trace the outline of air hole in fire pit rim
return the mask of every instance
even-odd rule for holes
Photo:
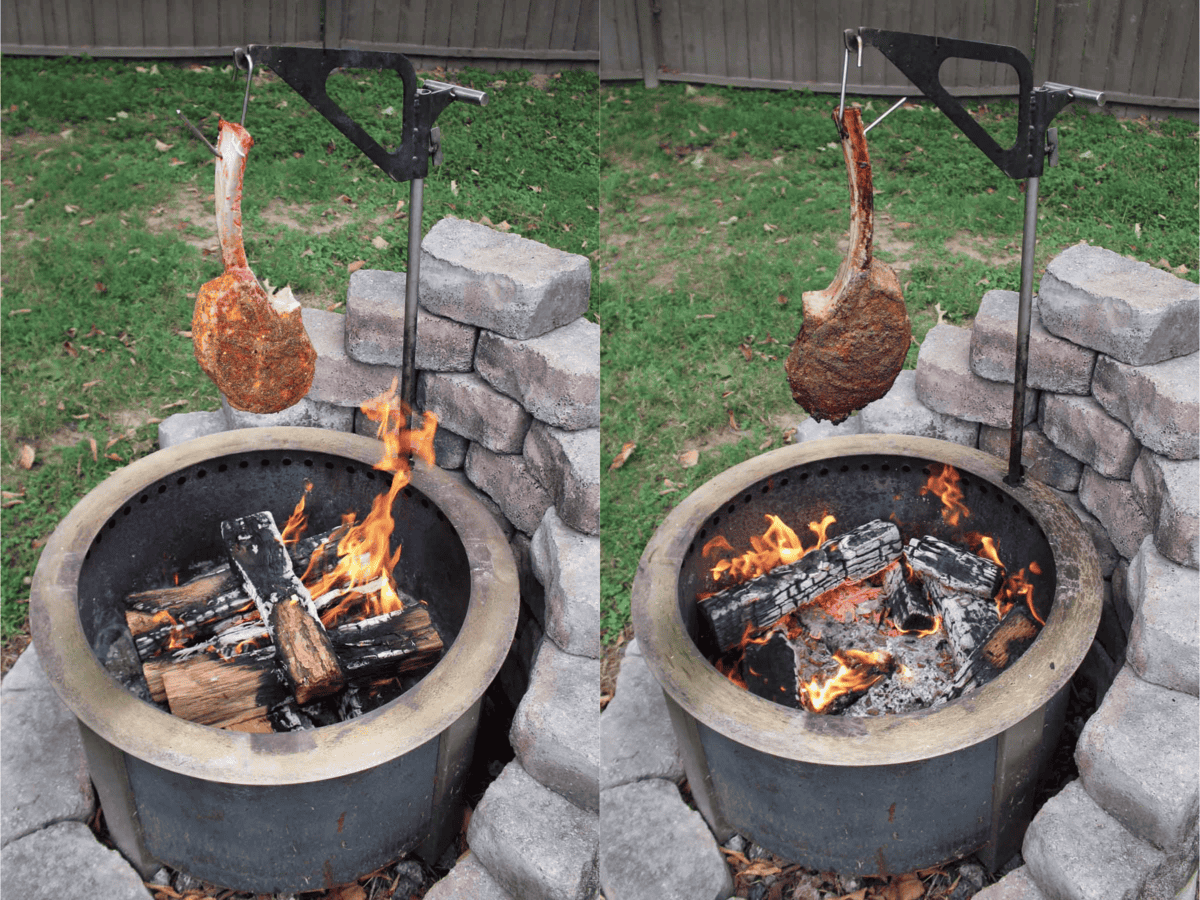
[[[281,461],[281,465],[285,467],[290,467],[293,463],[292,459],[288,457],[284,457]]]
[[[139,498],[139,503],[142,504],[146,503],[149,499],[149,495],[143,494]]]
[[[261,468],[267,468],[271,466],[271,460],[267,459],[268,458],[263,458],[260,462]]]
[[[208,473],[206,469],[200,468],[202,469],[197,470],[196,475],[197,479],[202,479],[206,477]]]
[[[249,464],[248,460],[241,460],[238,465],[239,469],[244,469],[248,468]]]
[[[181,476],[176,479],[176,486],[183,486],[188,480],[186,476]]]
[[[131,513],[132,509],[130,506],[126,505],[122,510],[122,515],[127,516]]]

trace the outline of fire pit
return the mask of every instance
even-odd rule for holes
[[[311,481],[308,513],[314,532],[333,527],[350,508],[362,514],[391,477],[372,468],[380,457],[379,443],[354,435],[302,428],[260,428],[206,437],[151,455],[120,471],[85,497],[58,527],[43,553],[31,591],[31,627],[42,664],[60,696],[79,719],[89,764],[110,832],[125,855],[147,875],[160,861],[216,884],[254,892],[304,891],[347,882],[411,849],[434,860],[459,830],[462,786],[471,757],[482,696],[508,653],[518,614],[518,582],[512,554],[496,521],[464,488],[439,469],[419,464],[392,508],[397,522],[391,545],[403,548],[394,576],[400,588],[427,601],[447,640],[446,655],[418,684],[393,701],[359,718],[321,728],[284,734],[252,734],[209,728],[170,715],[134,697],[101,664],[121,629],[125,593],[162,585],[173,570],[220,556],[220,521],[266,509],[283,521]]]
[[[857,874],[898,873],[937,864],[975,852],[994,869],[1016,853],[1031,817],[1035,784],[1058,739],[1070,678],[1086,654],[1099,621],[1101,576],[1094,546],[1072,513],[1048,488],[1029,480],[1014,488],[1004,482],[1004,462],[972,449],[936,440],[890,435],[871,435],[812,442],[766,454],[733,468],[697,490],[668,516],[643,553],[633,591],[633,623],[648,664],[663,688],[693,795],[719,840],[739,831],[784,858],[815,868]],[[967,532],[984,530],[995,539],[1003,565],[1013,571],[1036,558],[1042,573],[1029,576],[1047,623],[1026,652],[990,683],[939,708],[867,718],[829,717],[783,706],[744,691],[721,675],[697,646],[704,640],[695,599],[709,577],[701,549],[718,532],[737,548],[762,531],[766,513],[801,523],[818,519],[833,512],[843,533],[874,519],[895,521],[906,537],[920,533],[959,543]],[[943,519],[941,501],[920,490],[938,463],[956,468],[971,515],[952,528]]]

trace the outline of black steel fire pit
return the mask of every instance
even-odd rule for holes
[[[112,837],[144,874],[165,863],[216,884],[254,892],[305,891],[351,881],[410,849],[435,859],[461,827],[461,788],[471,757],[482,696],[506,657],[516,625],[519,588],[511,551],[494,517],[445,472],[419,463],[393,508],[402,556],[394,574],[401,589],[426,601],[448,644],[445,656],[415,687],[373,712],[339,724],[288,734],[250,734],[211,728],[176,718],[137,698],[114,679],[101,663],[123,623],[123,597],[130,591],[166,585],[172,571],[222,555],[219,522],[267,508],[283,522],[310,481],[310,534],[334,527],[348,509],[363,515],[392,477],[371,468],[380,458],[380,443],[359,436],[304,428],[263,428],[214,435],[153,454],[119,471],[85,497],[56,530],[44,549],[31,591],[31,627],[41,663],[59,695],[79,719],[90,769]]]
[[[721,841],[739,831],[778,855],[814,868],[852,874],[896,874],[977,853],[994,869],[1016,853],[1031,817],[1035,784],[1057,741],[1071,677],[1091,645],[1101,609],[1101,579],[1095,547],[1073,513],[1046,487],[1028,480],[1018,487],[1006,485],[1004,461],[948,442],[892,435],[868,435],[804,443],[760,456],[727,471],[695,491],[668,516],[647,546],[640,562],[632,596],[634,627],[651,670],[664,690],[694,798]],[[828,511],[839,519],[831,537],[877,518],[896,521],[904,538],[926,534],[959,543],[970,530],[993,535],[1010,572],[1036,559],[1042,571],[1030,577],[1047,625],[1025,654],[990,683],[939,708],[868,718],[817,715],[764,700],[732,684],[701,654],[696,594],[709,584],[701,547],[717,533],[740,549],[764,529],[764,514],[774,513],[793,525],[819,519]],[[957,468],[971,515],[954,528],[943,522],[941,502],[921,489],[938,462]]]

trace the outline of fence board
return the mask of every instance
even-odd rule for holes
[[[15,0],[0,0],[0,40],[6,45],[18,45],[22,42],[19,26],[17,6]]]
[[[1145,92],[1154,95],[1180,96],[1183,88],[1180,79],[1180,74],[1192,34],[1196,31],[1196,20],[1197,6],[1194,0],[1172,0],[1167,5],[1163,18],[1165,22],[1165,32],[1158,57],[1158,70],[1144,82]]]
[[[579,4],[570,0],[560,0],[555,5],[554,17],[550,37],[550,47],[581,47],[576,41],[576,35],[580,10]]]
[[[1135,57],[1137,53],[1143,15],[1141,0],[1121,0],[1121,11],[1114,34],[1114,50],[1109,61],[1109,76],[1108,89],[1118,93],[1129,93],[1131,76]]]
[[[451,4],[452,14],[450,24],[448,46],[476,46],[476,21],[478,10],[475,0],[454,0]]]
[[[598,24],[599,20],[599,0],[580,0],[575,36],[573,47],[576,52],[582,55],[591,52],[593,48],[598,48],[599,44]]]
[[[500,46],[501,21],[507,2],[495,2],[495,0],[482,0],[476,15],[475,29],[473,41],[467,44],[476,47],[496,47]]]
[[[530,10],[530,0],[505,0],[501,17],[499,37],[498,41],[494,46],[509,48],[524,48]],[[637,34],[635,28],[632,34]]]
[[[35,0],[17,0],[16,16],[21,42],[31,44],[48,45],[42,23],[40,3]]]
[[[530,4],[527,28],[522,45],[528,49],[546,49],[553,46],[552,39],[555,13],[559,4],[550,0],[541,0]]]
[[[746,18],[746,0],[725,0],[723,12],[724,32],[721,43],[726,59],[725,71],[734,77],[750,78],[750,71],[748,55],[748,40]]]

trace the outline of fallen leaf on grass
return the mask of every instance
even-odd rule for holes
[[[75,214],[80,211],[80,207],[76,205],[72,204],[64,204],[64,210],[69,214]]]
[[[746,877],[763,877],[777,875],[781,873],[782,869],[764,860],[761,859],[754,862],[746,868],[742,870],[739,874]]]
[[[160,152],[164,152],[170,149],[175,145],[166,143],[156,138],[155,143],[155,149]]]
[[[92,457],[94,462],[98,462],[98,448],[96,438],[89,436],[88,440]]]
[[[125,461],[118,454],[114,453],[108,453],[105,457],[113,461],[120,462]]]
[[[678,461],[683,468],[690,468],[696,466],[699,460],[699,451],[694,449],[685,451],[677,457]]]
[[[695,317],[698,319],[714,319],[716,318],[715,314],[700,314]]]
[[[791,427],[783,432],[783,440],[784,444],[794,443],[799,429],[795,427]]]
[[[79,420],[85,420],[90,418],[90,413],[84,413],[82,414],[73,415],[72,418]]]
[[[763,228],[764,232],[772,232],[778,230],[778,226],[773,224],[764,223]]]
[[[789,298],[782,294],[778,294],[776,302],[781,306],[785,306],[789,302]]]
[[[23,308],[19,309],[10,311],[8,315],[11,316],[30,313],[33,311],[29,308]]]
[[[164,410],[178,407],[186,405],[189,401],[185,399],[180,400],[176,401],[160,406],[160,410]]]
[[[106,443],[104,450],[110,450],[114,446],[121,441],[125,439],[125,435],[119,435],[112,438]]]
[[[35,451],[31,444],[24,444],[21,449],[17,461],[18,466],[24,469],[28,470],[32,468],[35,458]]]
[[[685,486],[683,484],[674,482],[669,479],[665,478],[663,480],[663,488],[659,493],[660,496],[676,491]]]
[[[99,379],[95,380],[83,383],[82,389],[87,390],[103,382]]]
[[[738,346],[747,362],[752,360],[754,352],[751,347],[744,343]]]
[[[459,193],[459,189],[458,184],[456,180],[451,180],[450,187],[452,195],[457,197]]]
[[[542,192],[542,188],[539,186],[529,186],[530,190],[536,193],[538,193]]]
[[[727,410],[729,428],[736,433],[741,431],[736,421],[734,414],[732,410]]]
[[[723,847],[719,847],[720,852],[726,855],[728,863],[737,863],[742,866],[747,866],[751,863],[743,853]]]
[[[366,261],[362,260],[356,260],[348,264],[347,268],[348,272],[353,273],[364,267],[366,265]]]
[[[0,491],[0,507],[7,508],[21,504],[25,501],[23,500],[24,490],[18,493],[9,491]]]
[[[735,223],[739,220],[737,216],[732,216],[727,219],[717,223],[722,226],[727,226]]]
[[[180,160],[176,157],[172,157],[169,166],[173,167],[187,164],[184,161]]]
[[[372,246],[379,250],[385,250],[389,248],[390,244],[387,240],[380,236],[376,236],[371,240]]]
[[[106,293],[108,289],[104,283],[100,281],[96,281],[94,284],[94,287],[97,293]]]
[[[622,467],[636,448],[636,443],[632,442],[625,442],[621,450],[613,460],[609,467],[609,472],[614,471]]]
[[[758,448],[760,451],[769,448],[773,444],[774,438],[769,437],[759,445]]]
[[[194,336],[191,330],[181,330],[177,329],[175,332],[178,336],[190,339]]]
[[[82,226],[89,226],[95,223],[95,219],[91,217],[81,220],[79,224]]]

